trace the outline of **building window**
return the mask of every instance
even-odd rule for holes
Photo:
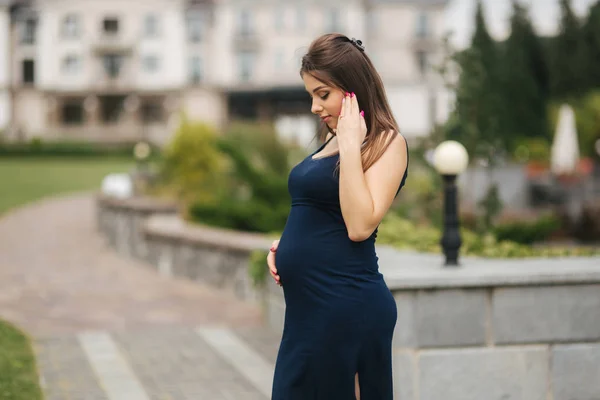
[[[101,118],[102,122],[107,123],[115,123],[119,121],[124,110],[125,100],[126,97],[123,95],[108,95],[104,96],[99,96],[100,110]]]
[[[305,7],[299,7],[296,11],[296,27],[298,31],[299,32],[303,32],[306,28],[306,12],[304,8]]]
[[[253,73],[254,61],[254,54],[251,52],[239,52],[238,55],[238,74],[239,78],[242,82],[246,82],[250,81]]]
[[[62,108],[62,120],[63,124],[68,125],[79,125],[83,124],[84,120],[84,112],[83,101],[72,100],[68,100],[63,103]]]
[[[31,84],[35,83],[35,65],[34,60],[27,59],[22,61],[22,79],[24,84]]]
[[[119,31],[119,21],[117,18],[111,17],[109,18],[105,18],[103,21],[103,29],[104,33],[113,35],[118,33]]]
[[[337,9],[330,9],[327,14],[327,18],[326,23],[328,33],[329,32],[340,32],[341,30],[340,17],[339,10]]]
[[[189,68],[189,72],[190,82],[193,84],[197,84],[201,82],[203,77],[202,74],[202,67],[201,58],[198,56],[192,56],[189,61],[190,63]]]
[[[119,54],[107,54],[103,56],[103,61],[104,67],[106,72],[109,77],[114,78],[118,76],[123,62],[123,56]]]
[[[419,12],[419,13],[417,17],[416,30],[416,36],[420,38],[424,38],[428,36],[429,36],[429,21],[428,14],[423,11]]]
[[[78,16],[73,14],[68,14],[70,15],[65,16],[64,20],[63,20],[61,33],[63,38],[77,38],[79,35],[79,20]]]
[[[243,9],[239,12],[238,31],[241,36],[250,36],[252,33],[251,15],[249,11],[245,9]]]
[[[37,26],[37,20],[34,18],[27,18],[22,22],[21,29],[20,42],[23,44],[34,44],[35,42]]]
[[[198,14],[192,14],[187,17],[187,31],[188,41],[196,43],[202,40],[203,27],[203,23],[202,16]]]
[[[147,55],[142,58],[142,62],[143,70],[146,72],[153,73],[159,70],[159,58],[155,55]]]
[[[147,37],[151,38],[159,36],[159,21],[157,16],[153,14],[150,14],[145,17],[144,22],[144,35]]]
[[[146,99],[142,101],[140,109],[141,117],[143,123],[147,124],[164,122],[164,111],[163,102],[159,98],[155,99]]]
[[[427,52],[423,51],[417,51],[416,54],[416,58],[417,64],[419,71],[421,74],[425,74],[427,72],[428,66],[428,57]]]
[[[80,58],[74,55],[68,55],[63,59],[62,68],[62,72],[65,74],[70,75],[75,74],[80,71],[81,63]]]

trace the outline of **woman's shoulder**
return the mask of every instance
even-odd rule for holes
[[[381,134],[383,138],[386,151],[390,150],[395,153],[398,152],[404,153],[408,151],[408,143],[405,137],[396,129],[390,129],[388,130],[384,130]]]

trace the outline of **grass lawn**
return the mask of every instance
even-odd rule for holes
[[[83,190],[91,190],[99,188],[103,177],[112,172],[128,172],[134,165],[130,160],[114,158],[99,159],[47,158],[28,158],[8,158],[0,159],[0,214],[11,208],[52,195]],[[13,325],[0,320],[0,400],[41,400],[43,396],[38,384],[38,374],[31,345],[27,336]]]
[[[129,171],[135,164],[130,160],[115,158],[92,158],[88,159],[72,158],[24,158],[0,158],[0,214],[11,208],[51,195],[83,190],[91,190],[100,188],[102,178],[109,173]]]
[[[24,334],[11,324],[4,322],[0,320],[0,398],[4,400],[38,400],[43,398],[38,382],[38,375],[34,357],[29,340]]]

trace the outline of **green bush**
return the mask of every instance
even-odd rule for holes
[[[274,207],[259,199],[253,199],[243,203],[232,200],[222,199],[219,201],[210,203],[198,201],[190,205],[189,210],[189,215],[192,220],[210,225],[243,231],[267,233],[282,229],[285,224],[289,210],[289,205],[278,205]]]
[[[88,142],[69,140],[58,140],[46,141],[38,137],[34,137],[28,142],[0,142],[0,157],[62,157],[105,157],[109,156],[133,158],[133,148],[137,142],[117,143],[106,143]],[[153,158],[157,158],[160,153],[160,149],[153,145],[151,154]]]
[[[491,234],[480,235],[466,229],[461,229],[462,246],[460,250],[462,255],[492,258],[552,257],[573,256],[587,256],[600,254],[599,249],[581,248],[562,248],[558,247],[546,248],[540,248],[524,245],[510,241],[499,241]],[[442,233],[439,229],[428,226],[418,226],[393,214],[388,214],[380,226],[377,240],[379,244],[389,245],[396,248],[427,253],[441,253],[440,241]]]
[[[256,250],[251,253],[248,268],[249,268],[248,272],[252,282],[255,287],[259,287],[264,284],[268,275],[268,265],[266,260],[267,256],[266,251]]]
[[[596,200],[595,202],[590,202],[583,205],[581,215],[573,228],[573,233],[575,237],[583,242],[588,242],[592,243],[600,241],[600,200]]]
[[[528,138],[519,141],[514,150],[514,158],[518,161],[523,161],[536,162],[544,164],[549,163],[551,150],[551,143],[545,138]]]
[[[170,143],[164,148],[160,174],[160,185],[165,186],[174,192],[176,196],[186,204],[193,201],[212,201],[218,197],[220,188],[220,175],[224,169],[223,158],[218,149],[216,132],[211,126],[197,122],[192,122],[184,118]]]
[[[292,155],[296,149],[287,146],[281,142],[272,126],[259,123],[239,123],[231,126],[229,130],[217,140],[216,146],[225,157],[227,167],[220,173],[220,180],[223,184],[218,196],[211,201],[198,199],[189,206],[189,216],[193,221],[227,228],[264,233],[283,230],[290,207],[290,198],[287,186],[288,174],[292,163],[296,161]]]
[[[560,219],[552,215],[547,215],[531,221],[523,220],[504,223],[499,223],[493,228],[493,232],[498,241],[511,241],[521,244],[530,245],[536,242],[540,242],[549,238],[551,234],[555,232],[561,227],[561,223]]]

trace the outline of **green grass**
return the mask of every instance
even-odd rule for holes
[[[127,172],[133,167],[133,163],[127,159],[111,158],[76,159],[72,158],[28,158],[0,158],[0,214],[10,209],[48,196],[77,191],[99,189],[104,175],[116,172]],[[38,374],[34,354],[28,337],[12,324],[0,320],[0,400],[39,400],[44,397],[38,383]]]
[[[6,322],[0,321],[0,399],[7,400],[38,400],[43,398],[42,392],[38,384],[39,380],[35,360],[29,339],[27,336],[14,326]]]
[[[129,171],[134,165],[131,160],[116,158],[92,158],[88,159],[78,158],[0,158],[0,214],[10,209],[42,198],[47,196],[78,191],[99,189],[103,177],[109,173]]]

